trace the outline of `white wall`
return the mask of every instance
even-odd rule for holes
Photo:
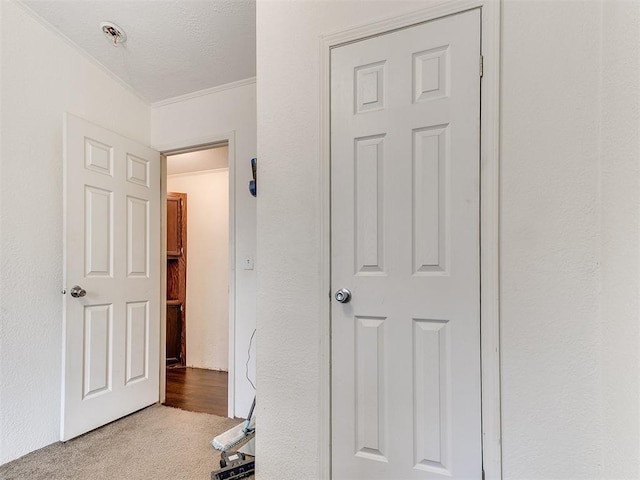
[[[606,2],[505,2],[503,14],[502,225],[501,260],[502,274],[501,309],[502,313],[504,470],[506,478],[639,478],[639,361],[638,300],[639,192],[638,188],[639,128],[639,2]]]
[[[504,479],[639,478],[639,306],[638,301],[639,189],[638,38],[639,2],[570,2],[506,1],[503,5],[502,31],[501,164],[500,239],[502,380]],[[258,206],[258,254],[260,258],[258,301],[258,478],[294,479],[299,476],[280,460],[283,451],[296,451],[296,472],[305,471],[309,478],[319,478],[319,446],[320,416],[319,285],[319,124],[320,36],[425,6],[427,2],[351,1],[283,2],[260,0],[257,7],[259,157],[260,161],[260,194]]]
[[[202,150],[198,150],[169,156],[167,164],[167,175],[173,175],[181,173],[195,172],[207,170],[213,170],[223,168],[228,169],[228,160],[229,150],[228,145],[224,145]]]
[[[599,351],[602,329],[599,307],[599,156],[601,44],[602,38],[600,4],[596,2],[506,2],[503,12],[503,48],[501,208],[501,300],[503,435],[504,473],[506,478],[594,478],[600,474],[603,422],[600,376],[603,362]],[[585,75],[584,65],[590,65],[591,74]],[[544,35],[537,34],[543,27]]]
[[[62,129],[63,112],[68,111],[146,144],[149,142],[150,110],[144,103],[33,18],[13,1],[1,1],[0,5],[1,63],[1,108],[0,261],[0,405],[0,464],[8,461],[59,439],[61,366],[62,282]]]
[[[228,283],[229,237],[228,168],[167,176],[167,191],[187,193],[187,268],[186,291],[186,366],[228,371],[228,338],[229,332]],[[172,157],[168,157],[168,164],[172,161]]]
[[[247,184],[251,178],[250,159],[256,156],[256,84],[247,85],[165,105],[152,107],[151,116],[151,145],[160,150],[178,146],[191,146],[200,139],[235,131],[235,158],[229,158],[230,168],[235,162],[235,222],[236,256],[235,264],[236,282],[235,383],[236,387],[235,412],[236,416],[245,416],[248,412],[255,393],[245,377],[245,365],[251,334],[255,326],[256,304],[256,270],[244,270],[242,264],[243,256],[256,254],[256,199],[250,195]],[[248,369],[250,377],[255,379],[255,351]],[[256,268],[261,260],[256,257]]]
[[[601,184],[601,291],[601,343],[599,353],[602,359],[600,385],[604,415],[602,469],[612,477],[623,478],[640,478],[640,468],[638,464],[640,417],[638,366],[640,362],[640,324],[638,320],[640,283],[640,192],[638,175],[640,159],[640,31],[640,2],[616,2],[604,8],[602,48],[603,59],[601,83],[602,87],[601,160],[600,172]]]

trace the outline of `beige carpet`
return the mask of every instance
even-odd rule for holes
[[[239,423],[239,421],[208,414],[189,412],[165,406],[155,405],[106,426],[67,442],[53,444],[0,467],[0,479],[59,480],[113,479],[132,480],[138,479],[153,480],[163,479],[180,480],[209,479],[212,470],[219,469],[220,452],[214,450],[210,443],[215,436]]]

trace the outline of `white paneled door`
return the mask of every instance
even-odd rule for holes
[[[480,479],[482,475],[481,434],[479,228],[480,10],[472,10],[332,49],[331,62],[331,214],[332,296],[342,289],[350,290],[351,299],[332,300],[332,470],[334,479]]]
[[[160,266],[160,164],[158,152],[67,113],[65,117],[64,252],[64,330],[61,440],[67,440],[156,402],[159,398]]]

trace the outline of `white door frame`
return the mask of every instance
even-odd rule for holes
[[[499,269],[499,103],[500,57],[500,2],[496,0],[439,0],[422,10],[322,36],[320,40],[321,67],[320,92],[321,125],[320,166],[321,193],[319,199],[321,242],[321,288],[319,293],[321,309],[321,382],[320,412],[321,426],[319,451],[321,478],[331,478],[331,306],[328,296],[331,288],[330,215],[330,113],[330,53],[332,48],[369,37],[379,35],[427,21],[477,8],[481,8],[481,50],[483,58],[483,75],[481,85],[480,185],[481,339],[482,429],[483,468],[486,479],[502,479],[500,376]]]
[[[235,364],[236,286],[235,263],[236,259],[235,244],[235,131],[228,132],[155,147],[161,154],[161,186],[160,184],[162,210],[161,215],[162,236],[161,255],[161,278],[166,278],[166,228],[167,156],[176,154],[213,148],[222,144],[228,144],[229,217],[229,258],[228,281],[229,322],[228,357],[228,417],[235,418]],[[166,309],[161,308],[160,353],[160,402],[165,402],[166,380]],[[166,302],[166,282],[162,282],[161,302]]]

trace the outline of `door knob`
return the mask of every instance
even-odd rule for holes
[[[338,302],[343,303],[347,303],[349,302],[351,298],[351,291],[345,288],[342,288],[335,293],[335,298]]]
[[[76,285],[72,287],[70,291],[70,295],[75,298],[83,297],[86,295],[86,291],[84,289],[77,285]]]

